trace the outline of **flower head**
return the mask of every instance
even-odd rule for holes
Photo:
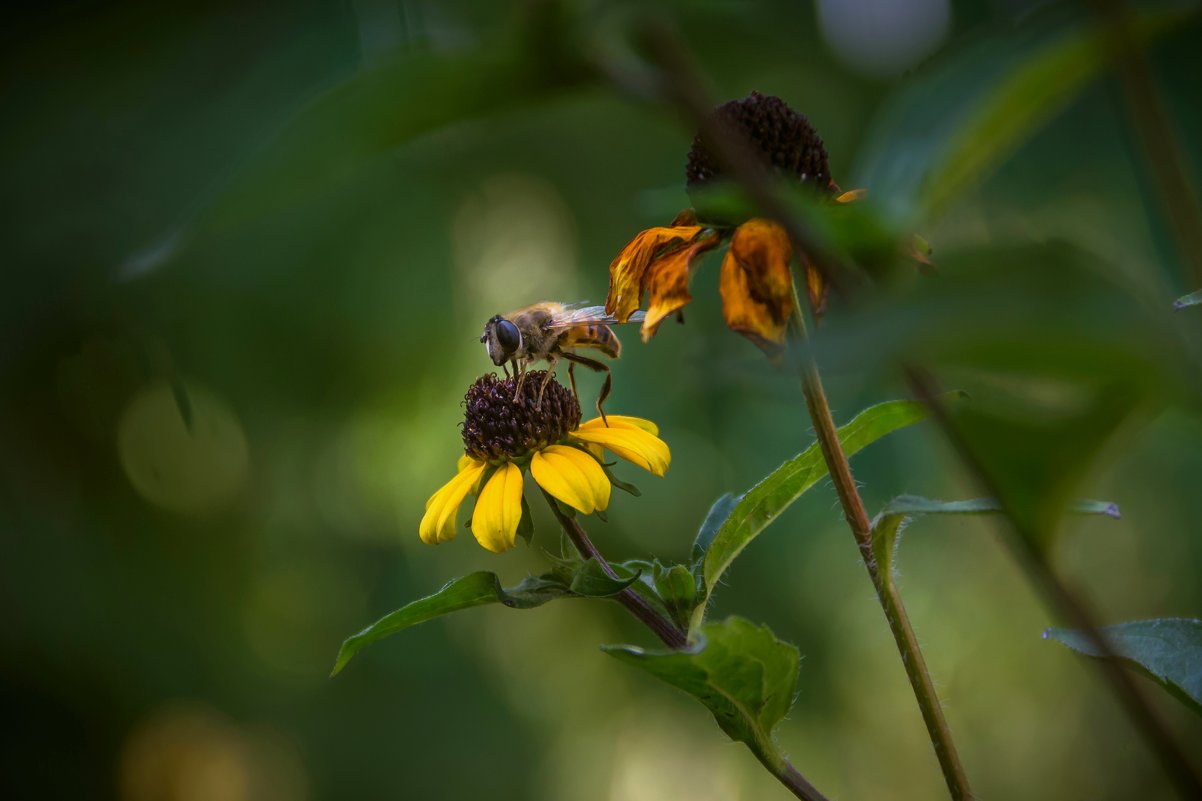
[[[689,154],[686,170],[686,186],[698,209],[684,210],[669,226],[649,229],[638,234],[612,261],[606,311],[625,322],[649,295],[642,335],[645,342],[655,334],[663,320],[690,303],[689,280],[702,255],[729,239],[731,243],[722,264],[720,286],[727,326],[744,335],[774,359],[783,353],[787,323],[795,301],[790,265],[795,251],[786,230],[776,221],[757,218],[733,221],[722,218],[722,210],[706,209],[704,191],[726,180],[722,166],[701,135],[697,135]],[[762,165],[784,178],[813,188],[823,196],[842,203],[860,198],[861,192],[842,193],[830,176],[827,154],[822,141],[809,121],[778,98],[753,92],[746,98],[726,103],[713,111],[711,119],[719,135],[740,136],[752,146]],[[816,318],[823,314],[829,289],[822,275],[805,253],[801,253],[807,296]]]
[[[428,545],[455,538],[457,511],[469,494],[478,495],[470,526],[480,545],[497,553],[513,547],[525,510],[523,500],[524,475],[527,471],[544,491],[565,505],[587,515],[608,508],[613,483],[602,460],[605,450],[661,477],[670,464],[670,452],[650,420],[607,414],[608,425],[599,418],[581,423],[581,409],[572,392],[555,381],[548,382],[540,404],[535,401],[545,373],[538,370],[529,374],[519,391],[516,378],[500,379],[492,373],[479,378],[465,395],[465,418],[462,429],[465,454],[460,459],[457,474],[430,497],[418,533]]]

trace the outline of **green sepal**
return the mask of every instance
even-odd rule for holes
[[[1101,628],[1100,632],[1120,661],[1155,681],[1195,713],[1202,714],[1202,620],[1182,618],[1163,618],[1127,622]],[[1052,639],[1084,655],[1096,658],[1104,658],[1095,643],[1084,631],[1050,627],[1043,633],[1044,639]]]
[[[611,471],[606,463],[600,463],[607,477],[613,486],[635,497],[641,497],[641,492],[634,484],[620,480]]]
[[[495,603],[501,603],[514,609],[529,609],[571,594],[569,586],[553,574],[526,578],[513,588],[503,588],[497,575],[488,571],[480,571],[450,581],[434,594],[410,603],[382,618],[344,641],[339,651],[331,676],[337,675],[361,649],[387,636],[439,616],[464,609]]]
[[[677,564],[665,567],[656,562],[654,566],[653,576],[656,590],[669,611],[674,622],[682,628],[687,629],[697,600],[698,581],[692,570],[685,565]]]
[[[521,515],[516,532],[516,536],[524,540],[527,544],[531,544],[534,533],[534,524],[531,510],[523,493],[521,501]]]

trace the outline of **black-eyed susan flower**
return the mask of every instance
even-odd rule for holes
[[[732,222],[699,206],[680,213],[668,226],[648,229],[638,234],[612,261],[606,311],[625,322],[649,295],[642,335],[645,342],[655,334],[663,320],[690,303],[689,280],[701,256],[729,239],[730,245],[721,267],[720,288],[727,326],[748,338],[774,359],[783,351],[788,318],[793,313],[794,297],[790,266],[794,253],[789,236],[777,221],[759,218]],[[781,176],[800,183],[841,204],[860,198],[862,191],[842,192],[831,178],[824,144],[807,119],[778,98],[753,92],[747,98],[726,103],[712,112],[717,129],[737,132],[746,138],[763,164]],[[725,177],[719,163],[698,134],[690,151],[686,171],[686,187],[696,202],[705,198],[701,192],[721,183]],[[815,316],[822,316],[829,288],[822,275],[805,254],[800,254],[805,275],[806,293]]]
[[[540,406],[534,402],[545,373],[538,371],[531,373],[515,396],[516,377],[502,380],[492,373],[479,378],[465,395],[465,418],[462,429],[465,454],[460,458],[456,475],[429,498],[419,529],[420,538],[430,545],[455,538],[458,510],[470,493],[477,495],[470,526],[478,542],[488,550],[499,553],[513,547],[524,514],[523,493],[526,472],[551,497],[583,514],[605,511],[609,504],[613,484],[603,460],[606,451],[658,476],[664,475],[672,458],[667,444],[658,437],[658,429],[653,422],[634,417],[607,414],[608,426],[599,418],[581,423],[581,410],[573,393],[555,380],[548,383]]]

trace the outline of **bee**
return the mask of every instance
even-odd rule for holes
[[[542,396],[561,358],[569,362],[569,379],[573,393],[578,399],[573,370],[577,364],[606,375],[596,405],[599,415],[605,420],[602,405],[612,389],[612,370],[604,362],[575,353],[574,348],[595,348],[613,360],[619,358],[622,344],[609,326],[618,322],[613,316],[606,314],[603,306],[573,308],[558,302],[545,302],[531,305],[505,315],[496,315],[488,320],[479,341],[486,344],[489,356],[495,365],[502,366],[508,376],[508,365],[512,365],[516,377],[515,400],[520,392],[530,364],[545,360],[548,366],[537,396],[536,409],[541,407]],[[641,322],[645,314],[637,311],[627,322]]]

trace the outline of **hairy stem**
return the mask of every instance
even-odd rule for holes
[[[922,652],[900,595],[894,583],[882,573],[873,553],[871,523],[841,445],[816,364],[803,347],[806,334],[804,318],[795,292],[794,297],[794,329],[795,351],[805,401],[827,466],[847,522],[855,539],[894,638],[951,797],[957,801],[966,801],[973,796]]]
[[[1038,543],[1047,541],[1044,533],[1022,523],[1010,508],[1006,496],[992,479],[988,470],[952,422],[945,407],[939,401],[930,376],[911,366],[907,371],[907,378],[916,396],[928,406],[934,419],[966,467],[970,470],[986,492],[997,499],[1015,536],[1006,538],[1020,562],[1051,604],[1065,615],[1073,626],[1084,631],[1098,652],[1103,655],[1100,664],[1115,694],[1139,732],[1159,758],[1164,769],[1183,799],[1202,799],[1202,778],[1168,728],[1128,673],[1086,606],[1058,577]]]
[[[687,647],[687,637],[677,626],[651,606],[643,597],[628,587],[619,592],[615,597],[634,616],[642,622],[666,645],[676,651]],[[618,579],[617,573],[591,541],[586,532],[575,519],[564,514],[554,499],[544,489],[543,494],[558,522],[581,555],[596,560],[604,572],[611,578]]]

